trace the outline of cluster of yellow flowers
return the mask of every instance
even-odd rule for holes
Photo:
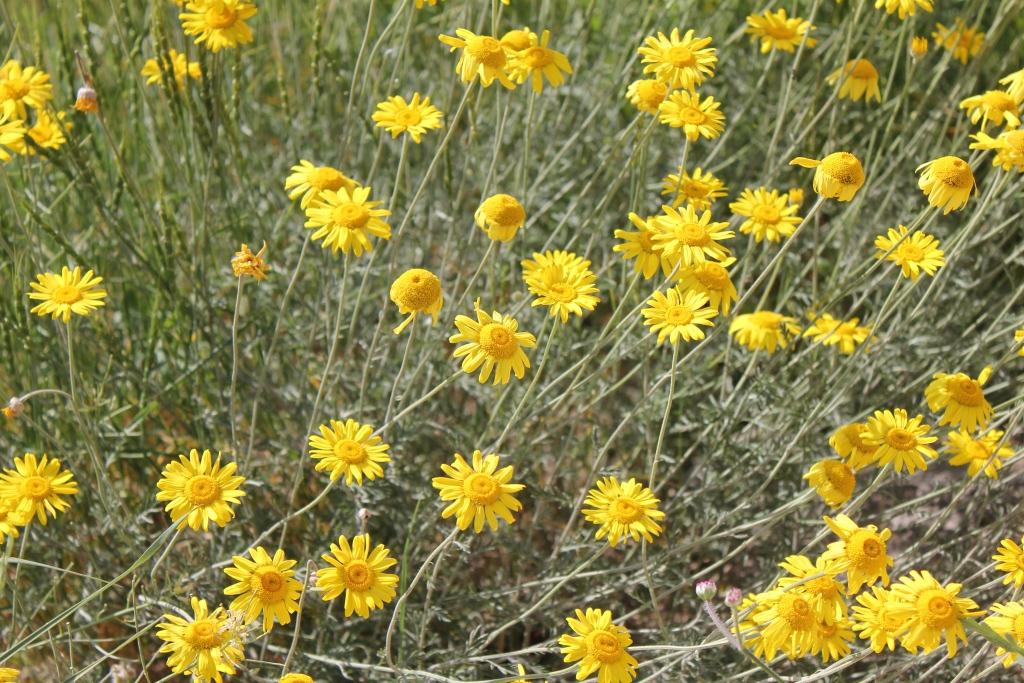
[[[71,121],[65,121],[66,113],[52,109],[53,89],[49,74],[34,66],[23,66],[17,59],[7,59],[0,67],[0,161],[11,160],[11,152],[23,155],[35,155],[38,149],[56,150],[66,143],[66,134],[72,126]]]

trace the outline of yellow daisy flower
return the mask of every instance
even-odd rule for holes
[[[997,153],[993,157],[993,166],[1001,167],[1005,172],[1015,168],[1018,172],[1024,173],[1024,130],[1006,130],[993,139],[982,131],[971,136],[977,141],[970,144],[970,149],[993,150]]]
[[[708,298],[708,305],[714,310],[724,315],[728,315],[732,303],[738,299],[738,293],[732,281],[727,268],[736,262],[736,258],[730,257],[720,262],[707,261],[678,269],[676,287],[681,292],[692,292],[703,295]]]
[[[661,81],[656,79],[639,79],[634,81],[628,86],[626,96],[629,101],[641,112],[654,115],[658,113],[659,106],[668,95],[669,87]]]
[[[665,519],[665,513],[658,509],[659,500],[654,495],[651,489],[632,478],[625,482],[620,482],[616,477],[606,477],[597,481],[596,486],[589,491],[584,504],[588,506],[583,509],[585,519],[599,527],[595,535],[597,540],[607,537],[609,545],[613,547],[629,538],[636,542],[642,538],[648,542],[652,542],[654,536],[659,536],[663,530],[657,521]]]
[[[242,0],[190,0],[185,6],[185,11],[179,15],[185,34],[195,36],[194,44],[202,45],[215,53],[225,48],[233,48],[253,41],[253,33],[245,21],[258,13],[255,4]]]
[[[748,218],[740,225],[740,231],[744,234],[752,234],[758,243],[765,239],[772,242],[779,242],[782,238],[791,236],[803,218],[796,215],[800,206],[789,203],[787,194],[761,187],[754,190],[744,189],[737,201],[730,203],[729,208],[735,215]]]
[[[850,644],[855,638],[852,628],[852,622],[847,619],[842,619],[832,623],[819,622],[811,638],[807,654],[811,656],[820,656],[823,663],[827,663],[831,660],[838,660],[851,653]]]
[[[961,101],[960,108],[967,110],[971,122],[978,125],[979,121],[983,131],[989,122],[999,126],[1004,125],[1009,128],[1018,128],[1021,124],[1019,103],[1005,91],[991,90],[981,95],[970,96]]]
[[[28,107],[38,110],[43,110],[53,97],[53,86],[47,73],[33,66],[24,67],[16,60],[7,60],[0,69],[0,111],[9,118],[26,119]]]
[[[461,366],[464,372],[471,374],[482,367],[478,381],[485,384],[493,373],[493,384],[507,384],[512,374],[518,379],[525,377],[525,370],[530,367],[530,362],[523,349],[536,347],[536,338],[532,334],[518,331],[518,322],[512,317],[495,312],[489,315],[480,308],[478,299],[475,303],[476,320],[463,315],[456,316],[455,323],[458,333],[449,337],[449,342],[453,344],[463,343],[453,354],[455,358],[463,358]]]
[[[681,128],[686,138],[691,141],[695,141],[701,137],[713,139],[719,136],[724,129],[725,115],[720,109],[720,104],[711,96],[702,99],[698,93],[683,90],[672,92],[659,106],[659,121],[674,128]]]
[[[0,683],[16,683],[20,674],[20,670],[6,667],[0,667]]]
[[[644,45],[637,49],[644,65],[643,74],[654,74],[656,78],[672,88],[683,88],[692,91],[706,79],[712,77],[717,59],[715,48],[708,47],[713,40],[709,37],[694,38],[694,30],[689,30],[681,36],[678,29],[673,29],[668,37],[660,31],[656,37],[650,36],[645,38]]]
[[[371,550],[370,536],[366,533],[354,536],[351,543],[344,535],[340,536],[337,544],[331,544],[329,554],[322,555],[322,559],[330,566],[317,571],[317,585],[324,601],[330,601],[345,592],[344,613],[347,618],[354,613],[367,619],[371,610],[380,609],[395,598],[399,576],[386,571],[397,564],[397,560],[390,556],[390,551],[381,543]]]
[[[53,273],[37,274],[37,281],[29,284],[34,291],[28,293],[28,298],[42,302],[32,308],[31,312],[44,317],[49,314],[53,320],[60,317],[63,322],[68,323],[72,314],[87,316],[94,310],[105,305],[103,301],[108,292],[98,287],[104,278],[94,276],[93,271],[89,270],[83,275],[80,267],[75,267],[73,271],[64,266],[60,275]]]
[[[984,619],[984,623],[1000,635],[1006,637],[1019,646],[1024,646],[1024,603],[1017,601],[1006,603],[994,603],[990,608],[992,615]],[[997,656],[1003,656],[1003,666],[1009,668],[1018,656],[1016,652],[1010,652],[1002,648],[997,648],[996,652]]]
[[[634,270],[640,273],[645,280],[650,279],[655,276],[660,268],[663,274],[667,277],[672,273],[678,260],[668,258],[662,250],[656,248],[653,238],[658,230],[654,222],[654,217],[649,217],[645,220],[633,212],[628,217],[632,224],[637,228],[636,232],[619,229],[614,230],[614,236],[622,242],[611,247],[613,251],[621,253],[623,258],[627,260],[634,259]]]
[[[929,276],[933,276],[938,269],[945,265],[944,253],[939,247],[941,242],[933,236],[918,230],[907,237],[907,228],[903,224],[893,228],[889,228],[886,235],[877,235],[874,244],[878,251],[874,256],[878,259],[886,259],[899,265],[903,277],[916,281],[922,271]]]
[[[871,586],[870,591],[864,591],[857,595],[856,600],[858,604],[852,607],[853,630],[858,632],[860,638],[868,640],[870,648],[877,654],[887,649],[895,652],[898,636],[904,629],[905,618],[898,618],[892,615],[886,606],[891,599],[890,591],[878,586]]]
[[[845,98],[854,101],[858,101],[863,97],[866,103],[872,99],[880,102],[881,96],[879,85],[879,73],[872,63],[866,59],[855,59],[850,61],[843,67],[831,73],[827,78],[828,84],[833,85],[842,80],[837,96],[841,99]]]
[[[548,47],[551,31],[544,30],[539,39],[532,31],[528,35],[528,45],[514,52],[509,61],[509,71],[512,78],[519,84],[529,80],[534,93],[542,93],[545,79],[552,88],[562,85],[565,80],[564,74],[573,74],[573,69],[566,55]]]
[[[947,448],[952,454],[950,464],[954,466],[968,465],[968,477],[974,477],[982,471],[989,479],[997,479],[999,470],[1003,467],[1002,459],[1012,457],[1014,453],[1013,449],[1004,445],[996,449],[1005,432],[998,430],[992,430],[979,437],[975,438],[963,428],[958,431],[950,431],[947,438]]]
[[[400,334],[415,318],[420,313],[431,316],[433,324],[436,324],[443,304],[443,295],[439,278],[429,271],[421,268],[414,268],[406,271],[395,280],[389,291],[389,298],[399,307],[399,314],[408,316],[392,331],[396,334]]]
[[[164,72],[164,65],[170,65],[172,78],[179,90],[183,90],[188,79],[200,79],[202,75],[200,64],[196,62],[189,62],[185,54],[184,55],[171,47],[163,58],[151,58],[146,61],[141,71],[141,75],[146,78],[146,83],[150,85],[163,85],[165,77]]]
[[[862,437],[867,431],[867,424],[858,422],[854,422],[841,426],[829,438],[828,443],[839,456],[847,461],[851,468],[856,471],[876,462],[878,446],[867,443]]]
[[[476,225],[487,233],[489,238],[495,241],[506,242],[511,241],[515,236],[518,230],[525,224],[526,218],[525,209],[520,202],[510,195],[506,194],[497,194],[489,197],[481,204],[474,215]]]
[[[1003,539],[992,558],[995,562],[995,569],[1006,574],[1002,583],[1006,585],[1012,584],[1018,589],[1024,586],[1024,547],[1009,539]],[[1021,542],[1024,543],[1024,537]]]
[[[853,354],[857,346],[867,340],[871,332],[871,328],[859,325],[859,318],[852,318],[846,321],[836,319],[826,313],[815,318],[811,325],[805,329],[802,336],[807,337],[812,337],[814,342],[829,346],[838,345],[841,354],[848,355]]]
[[[925,55],[927,54],[929,47],[929,42],[927,38],[922,36],[915,36],[911,38],[910,47],[911,57],[916,61],[921,59]]]
[[[730,250],[718,241],[734,238],[735,232],[726,229],[728,222],[711,222],[711,211],[705,211],[699,215],[692,207],[685,207],[680,211],[663,204],[662,214],[654,218],[652,222],[656,230],[652,238],[655,249],[663,252],[666,257],[679,260],[682,265],[688,266],[711,259],[721,261],[729,256]]]
[[[692,174],[679,167],[676,173],[670,173],[663,178],[661,194],[671,196],[671,206],[677,207],[684,201],[695,210],[709,209],[714,202],[727,195],[727,189],[724,183],[713,174],[696,167]]]
[[[818,623],[812,606],[806,593],[798,588],[790,591],[774,590],[757,595],[757,599],[760,610],[753,615],[752,620],[760,629],[760,639],[756,644],[755,654],[767,660],[772,660],[780,650],[784,652],[791,658],[797,658],[809,652]]]
[[[894,583],[890,591],[887,609],[895,619],[905,619],[901,644],[914,653],[920,647],[926,654],[938,647],[944,637],[946,641],[948,657],[956,655],[958,638],[966,644],[967,638],[961,619],[977,616],[983,613],[972,599],[959,597],[961,584],[949,583],[943,586],[927,571],[912,570],[908,576],[904,576]]]
[[[909,16],[913,16],[918,8],[928,12],[933,12],[933,7],[932,0],[875,0],[875,8],[880,9],[884,9],[887,14],[898,13],[898,19],[903,20]]]
[[[969,58],[976,55],[980,51],[986,35],[975,27],[968,27],[962,19],[957,16],[953,27],[947,27],[941,23],[936,23],[936,29],[932,35],[937,44],[953,54],[954,58],[965,64]]]
[[[485,35],[478,35],[464,28],[457,28],[455,37],[440,35],[439,40],[450,48],[451,53],[461,48],[460,56],[455,71],[465,83],[470,83],[478,76],[483,87],[488,87],[496,80],[507,89],[512,89],[516,86],[507,73],[509,52],[496,37]]]
[[[875,411],[873,416],[867,420],[865,432],[860,436],[865,443],[877,447],[876,458],[881,467],[892,463],[897,474],[906,468],[909,474],[913,474],[917,469],[927,470],[926,458],[935,459],[938,453],[928,445],[937,441],[937,437],[928,435],[931,426],[923,423],[923,415],[918,415],[911,419],[903,408],[893,410]]]
[[[821,161],[802,157],[794,158],[789,164],[809,168],[815,168],[815,174],[813,180],[813,190],[822,197],[834,199],[842,202],[851,201],[857,192],[863,185],[865,181],[864,171],[859,160],[853,154],[846,152],[836,152],[825,156]]]
[[[262,546],[248,550],[251,559],[238,555],[232,558],[233,566],[224,569],[225,573],[237,582],[225,588],[224,594],[237,596],[230,604],[231,610],[242,614],[243,623],[247,624],[255,621],[262,611],[264,632],[269,632],[276,622],[286,626],[291,620],[291,614],[299,610],[298,600],[303,584],[294,578],[296,561],[287,559],[283,550],[277,549],[272,558]]]
[[[454,453],[454,461],[450,464],[442,464],[441,469],[447,476],[432,478],[432,486],[438,490],[441,500],[449,503],[441,515],[443,520],[455,516],[458,529],[465,530],[472,524],[475,533],[481,533],[485,523],[491,531],[497,531],[499,517],[511,526],[515,521],[514,513],[523,507],[514,495],[525,488],[524,484],[510,483],[515,469],[510,465],[498,469],[499,455],[491,453],[485,456],[478,450],[473,450],[471,466],[459,453]]]
[[[382,437],[373,435],[373,426],[366,424],[361,424],[349,418],[343,422],[338,420],[330,420],[330,425],[322,424],[318,427],[319,435],[310,435],[308,439],[311,457],[318,461],[315,466],[316,471],[328,471],[332,482],[344,474],[347,485],[351,486],[354,480],[361,487],[364,477],[369,480],[385,476],[381,464],[391,462],[388,454],[389,444],[382,443]]]
[[[71,505],[64,497],[78,494],[78,487],[70,470],[62,470],[60,460],[54,458],[50,459],[45,453],[37,462],[35,454],[26,453],[23,458],[14,458],[15,470],[7,469],[0,476],[0,498],[12,506],[16,515],[24,519],[26,525],[33,517],[44,527],[47,523],[48,516],[56,518],[57,514],[68,509]]]
[[[773,50],[779,50],[791,53],[806,39],[805,48],[812,48],[817,44],[817,40],[806,36],[815,28],[809,21],[796,17],[788,17],[785,9],[780,9],[775,12],[766,9],[761,15],[750,15],[746,17],[747,27],[744,32],[751,35],[751,41],[756,42],[760,39],[760,50],[763,55]]]
[[[934,412],[945,410],[938,425],[949,424],[962,427],[970,432],[986,428],[992,415],[992,407],[985,397],[983,387],[991,375],[992,367],[987,365],[980,373],[977,379],[973,379],[964,373],[947,374],[938,372],[933,377],[933,381],[925,388],[925,396],[930,410]]]
[[[227,614],[221,606],[210,612],[205,600],[191,597],[191,606],[194,616],[192,620],[173,614],[164,614],[165,621],[158,625],[157,637],[165,642],[159,652],[170,653],[166,663],[173,673],[194,677],[196,681],[223,683],[223,674],[236,674],[236,665],[244,659],[242,644],[237,641],[232,631],[227,625]]]
[[[880,578],[883,586],[889,586],[889,578],[887,568],[893,566],[893,560],[887,553],[887,542],[891,535],[891,531],[884,528],[880,533],[875,525],[859,526],[848,516],[840,514],[833,518],[826,516],[823,519],[832,532],[841,540],[830,543],[822,558],[837,561],[836,569],[847,574],[847,594],[852,595],[858,592],[863,585],[871,585]]]
[[[368,186],[358,186],[351,192],[343,187],[337,191],[321,190],[318,199],[305,209],[307,220],[304,227],[316,229],[311,238],[321,240],[323,249],[329,248],[335,253],[341,251],[346,254],[351,252],[357,257],[373,249],[372,237],[388,240],[391,236],[391,228],[382,218],[390,215],[390,210],[378,208],[381,202],[368,200],[372,189]]]
[[[840,460],[830,459],[822,459],[812,465],[803,477],[829,507],[838,508],[850,499],[856,485],[856,479],[853,469],[848,465]]]
[[[214,462],[210,452],[204,449],[201,456],[196,449],[191,449],[188,456],[179,455],[179,460],[170,462],[163,470],[162,476],[157,485],[159,490],[156,497],[157,501],[169,501],[164,509],[170,513],[173,522],[179,522],[179,529],[187,525],[194,530],[207,531],[211,521],[223,527],[235,516],[232,506],[237,505],[246,493],[239,488],[246,479],[241,476],[235,476],[236,464],[232,462],[221,466],[220,454]]]
[[[829,560],[819,557],[813,562],[804,555],[790,555],[779,566],[789,574],[778,580],[778,588],[783,589],[793,589],[797,587],[809,604],[817,621],[827,624],[834,624],[846,617],[848,608],[843,595],[844,585],[834,578],[841,572],[837,561],[833,559]]]
[[[773,354],[777,348],[786,348],[789,342],[788,335],[794,336],[799,335],[800,329],[794,318],[770,311],[765,310],[736,316],[730,325],[729,332],[739,344],[752,351],[764,350]]]
[[[424,96],[421,101],[419,92],[415,92],[411,100],[407,102],[402,96],[393,96],[377,104],[377,109],[372,115],[372,120],[376,122],[378,128],[384,128],[391,134],[393,139],[406,132],[416,144],[420,144],[422,135],[429,130],[442,128],[442,112],[430,103],[430,98]]]
[[[537,297],[532,303],[532,307],[547,306],[551,317],[557,317],[566,324],[570,313],[582,317],[585,311],[593,311],[600,300],[596,295],[599,291],[595,284],[596,276],[590,269],[590,260],[584,260],[566,266],[554,261],[556,252],[549,251],[544,253],[534,253],[532,260],[521,261],[524,282],[531,293]],[[574,255],[562,252],[569,256],[580,259]]]
[[[8,499],[0,497],[0,543],[4,542],[7,537],[16,538],[20,535],[19,528],[27,525],[31,519],[30,515],[22,513],[18,509],[18,499]]]
[[[5,162],[11,159],[11,154],[4,148],[9,148],[18,154],[26,145],[24,137],[28,133],[23,120],[12,117],[0,110],[0,160]]]
[[[341,171],[329,166],[316,166],[306,160],[301,160],[299,164],[291,167],[292,173],[286,178],[285,185],[290,201],[301,197],[300,206],[303,210],[320,198],[321,193],[325,191],[337,191],[344,189],[351,193],[359,186],[356,182],[344,175]]]
[[[681,341],[692,341],[704,339],[706,335],[700,326],[712,327],[714,323],[710,320],[718,315],[718,311],[708,306],[709,300],[707,295],[692,291],[682,291],[677,287],[671,287],[664,293],[656,290],[649,299],[647,308],[641,309],[645,325],[651,327],[651,332],[657,334],[657,343],[661,344],[667,342],[675,346]]]
[[[625,627],[613,623],[613,617],[611,611],[592,608],[587,608],[586,612],[579,609],[575,610],[575,618],[569,617],[565,620],[574,634],[562,634],[558,640],[565,663],[579,662],[576,680],[582,681],[597,672],[599,683],[630,683],[636,677],[637,661],[627,650],[632,643],[631,635]]]
[[[919,180],[918,185],[928,198],[928,204],[943,209],[943,214],[963,208],[968,202],[971,195],[977,188],[971,167],[967,162],[955,156],[945,156],[921,165],[917,169],[918,173],[924,169]]]
[[[266,251],[267,245],[265,241],[258,252],[253,253],[246,243],[242,243],[239,251],[235,253],[231,261],[232,270],[235,277],[247,276],[252,277],[258,281],[263,281],[271,268],[265,261],[263,257]]]

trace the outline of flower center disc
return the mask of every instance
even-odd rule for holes
[[[500,487],[497,481],[489,475],[481,473],[473,473],[467,477],[464,481],[463,487],[465,495],[476,505],[485,506],[493,504],[498,498],[500,494]]]
[[[820,167],[823,173],[840,183],[846,185],[858,185],[863,182],[863,172],[857,159],[853,155],[846,152],[838,152],[827,155],[822,161]]]
[[[888,431],[885,438],[887,443],[894,449],[904,451],[913,449],[916,445],[916,437],[907,430],[900,428],[893,428]]]
[[[666,314],[666,323],[673,325],[685,325],[691,323],[693,319],[693,314],[691,310],[684,306],[674,306],[669,308]]]
[[[906,242],[897,247],[897,256],[902,260],[912,262],[918,262],[922,261],[924,257],[924,253],[922,249],[916,245],[908,242]]]
[[[411,107],[400,109],[396,112],[395,117],[396,122],[407,127],[419,124],[422,120],[422,118],[419,111]]]
[[[728,273],[724,267],[714,263],[706,262],[702,268],[698,269],[696,276],[701,285],[710,290],[723,290],[728,280]]]
[[[1018,643],[1024,643],[1024,614],[1020,614],[1014,618],[1011,631],[1014,638]]]
[[[946,591],[935,589],[922,592],[917,602],[918,612],[925,623],[934,628],[945,628],[952,625],[957,619],[957,610]]]
[[[497,359],[506,359],[512,356],[519,347],[513,336],[504,326],[498,323],[489,323],[481,328],[479,344],[488,355]]]
[[[861,550],[863,554],[870,558],[877,558],[883,555],[884,551],[883,545],[877,540],[873,538],[866,538],[861,544]]]
[[[522,58],[530,67],[535,69],[544,67],[552,63],[552,59],[549,50],[542,47],[532,47],[526,51]]]
[[[350,202],[338,206],[334,208],[331,217],[333,222],[351,229],[356,229],[364,227],[370,218],[370,213],[364,206]]]
[[[682,241],[689,246],[703,246],[709,243],[709,237],[704,227],[697,223],[686,223],[679,229],[678,233]]]
[[[21,79],[10,79],[3,85],[9,98],[19,100],[28,95],[31,89],[27,82]]]
[[[960,158],[949,158],[941,159],[934,165],[933,170],[934,175],[944,184],[952,188],[959,189],[967,189],[971,187],[973,183],[973,176],[969,164]]]
[[[185,496],[194,506],[204,506],[213,502],[219,498],[221,490],[219,485],[213,477],[206,475],[197,475],[188,480],[185,486]]]
[[[623,498],[619,498],[612,503],[610,511],[612,515],[618,522],[626,524],[632,523],[636,521],[640,518],[642,510],[640,506],[633,500]]]
[[[218,3],[205,12],[204,18],[205,22],[210,28],[217,29],[224,29],[230,27],[236,23],[237,18],[235,10],[221,3]]]
[[[499,68],[505,65],[506,60],[504,51],[499,41],[493,37],[487,36],[473,38],[467,42],[465,50],[473,57],[486,66],[495,68]]]
[[[779,210],[777,207],[770,205],[763,204],[755,206],[753,213],[754,218],[763,223],[774,224],[779,222],[781,215]]]
[[[32,476],[25,479],[23,485],[23,491],[26,496],[36,500],[41,500],[46,498],[50,493],[51,488],[49,483],[45,478],[37,476]]]
[[[667,51],[666,56],[667,61],[677,68],[682,68],[695,65],[695,60],[692,51],[686,46],[679,45],[672,47]]]
[[[250,580],[250,586],[256,594],[265,597],[273,597],[285,587],[285,579],[278,569],[270,567],[256,569]]]
[[[82,299],[81,291],[76,287],[68,285],[61,285],[54,289],[52,296],[53,301],[60,304],[74,304]]]
[[[512,197],[504,196],[499,196],[488,201],[484,206],[484,214],[487,219],[499,226],[504,227],[510,227],[521,224],[525,218],[525,213],[523,208]]]
[[[328,190],[335,191],[341,188],[344,183],[344,175],[335,169],[328,167],[318,167],[309,172],[308,177],[309,184],[319,190]]]
[[[706,118],[704,112],[697,108],[693,107],[687,107],[689,108],[682,109],[680,113],[680,118],[687,124],[698,125],[704,122]]]
[[[196,649],[207,650],[220,646],[221,642],[221,638],[218,630],[218,625],[211,619],[203,619],[192,623],[185,630],[183,636],[185,641]]]
[[[335,456],[349,464],[357,465],[366,461],[366,453],[364,448],[358,443],[352,440],[345,439],[337,441],[333,446],[332,450]]]
[[[796,34],[795,30],[786,25],[782,24],[783,25],[773,25],[766,28],[766,31],[771,37],[782,40],[787,40],[793,38]]]
[[[878,77],[876,69],[866,60],[861,59],[855,61],[850,70],[850,77],[854,79],[865,80],[870,80]]]
[[[569,284],[562,282],[552,284],[548,288],[548,296],[553,299],[560,302],[565,303],[572,301],[576,295],[575,289]]]
[[[346,566],[344,570],[345,574],[346,585],[349,590],[360,591],[366,591],[371,587],[372,581],[372,573],[367,563],[362,560],[352,560]]]
[[[980,384],[975,380],[968,378],[962,378],[952,382],[950,388],[952,396],[956,401],[962,405],[973,407],[980,405],[983,399],[983,394]]]
[[[806,600],[796,595],[786,593],[779,601],[777,608],[779,616],[797,630],[805,630],[814,624],[814,618],[810,606]]]
[[[621,648],[617,637],[613,634],[603,630],[599,630],[588,635],[588,653],[603,663],[609,663],[617,661],[621,655]]]
[[[852,475],[847,467],[841,463],[826,461],[824,465],[824,469],[826,477],[831,485],[836,489],[844,490],[848,487],[852,489],[851,483]]]

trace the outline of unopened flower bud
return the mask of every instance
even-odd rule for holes
[[[696,594],[704,601],[709,601],[713,599],[717,592],[717,588],[716,583],[712,580],[705,580],[697,583],[695,589]]]
[[[737,608],[742,601],[743,594],[740,588],[732,587],[725,592],[725,604],[731,608]]]
[[[76,110],[86,113],[95,113],[99,110],[96,92],[90,85],[87,84],[78,89],[74,106]]]

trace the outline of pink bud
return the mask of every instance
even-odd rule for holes
[[[712,580],[705,580],[697,583],[695,589],[696,594],[704,601],[708,601],[714,598],[717,592],[717,588],[716,583]]]

